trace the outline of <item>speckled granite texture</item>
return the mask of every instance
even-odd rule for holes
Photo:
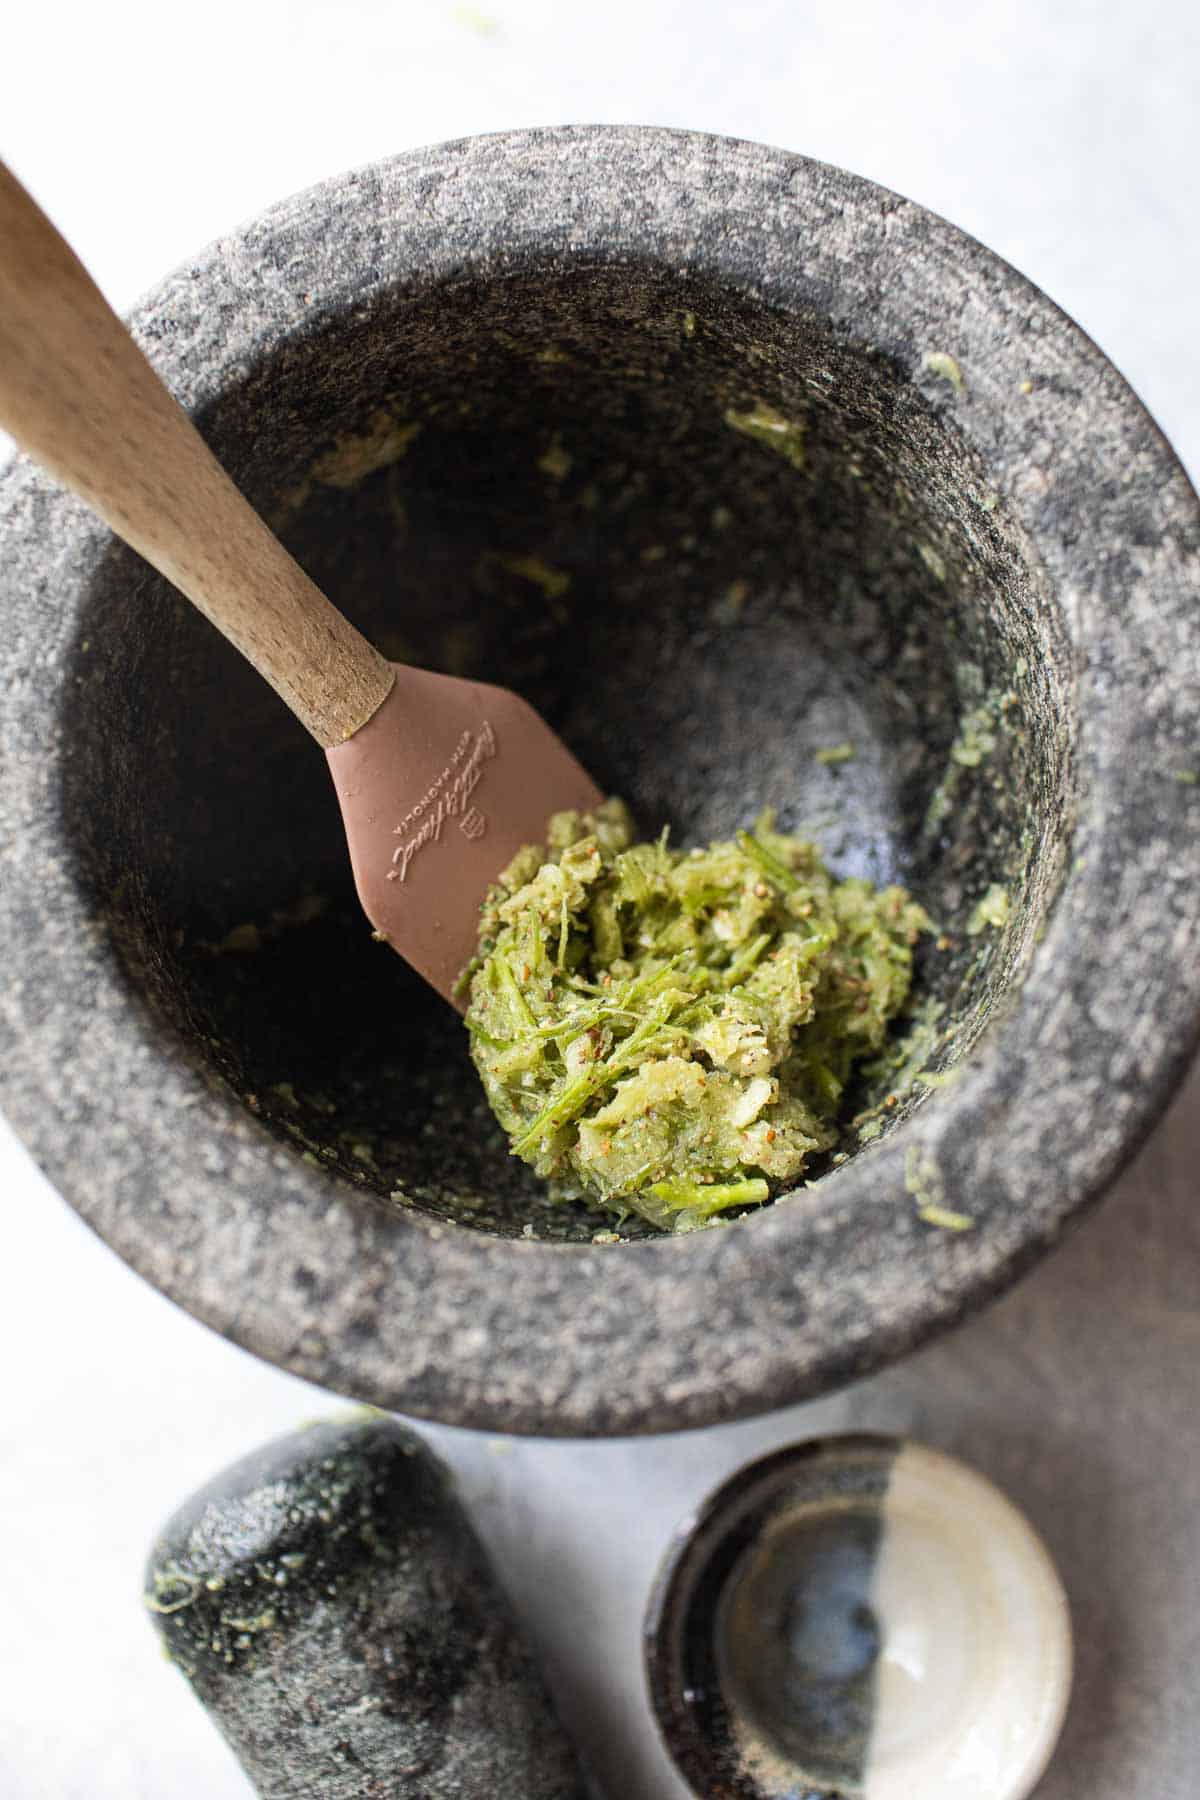
[[[20,462],[0,484],[4,764],[1,773],[4,1107],[71,1202],[146,1277],[238,1342],[323,1384],[416,1414],[519,1431],[605,1433],[701,1424],[811,1395],[906,1350],[1003,1288],[1099,1194],[1160,1112],[1193,1046],[1199,1001],[1200,519],[1195,495],[1151,420],[1090,342],[1024,279],[935,216],[839,171],[759,146],[668,132],[598,127],[466,141],[399,158],[288,201],[162,284],[135,319],[141,340],[255,503],[384,652],[521,686],[602,780],[685,837],[730,829],[773,800],[790,827],[810,823],[838,868],[909,879],[944,927],[945,948],[925,950],[909,1057],[865,1087],[847,1161],[761,1216],[685,1240],[592,1247],[589,1221],[549,1212],[488,1124],[453,1018],[368,941],[356,916],[321,758],[271,695],[161,582]],[[1008,924],[980,927],[976,907],[992,886],[1009,896]],[[975,1220],[955,1235],[917,1217],[940,1200]],[[753,416],[788,421],[793,457],[745,426]],[[846,736],[857,758],[831,769],[813,752]],[[248,923],[254,953],[217,948]]]
[[[416,1436],[383,1419],[317,1424],[246,1457],[190,1498],[166,1524],[146,1566],[145,1601],[168,1651],[235,1750],[263,1800],[583,1800],[584,1778],[447,1473]]]

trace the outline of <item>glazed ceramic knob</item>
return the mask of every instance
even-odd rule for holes
[[[681,1528],[660,1572],[647,1617],[645,1653],[652,1701],[667,1748],[696,1793],[714,1800],[1024,1800],[1039,1780],[1059,1735],[1071,1683],[1072,1647],[1067,1601],[1047,1552],[1025,1517],[982,1475],[939,1451],[905,1440],[851,1435],[784,1449],[737,1473]]]
[[[145,1598],[168,1650],[227,1739],[264,1800],[517,1800],[584,1800],[585,1782],[532,1659],[444,1470],[416,1436],[382,1417],[315,1426],[279,1440],[235,1465],[187,1501],[165,1527],[148,1563]]]

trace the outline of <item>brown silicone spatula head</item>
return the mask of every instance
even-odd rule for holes
[[[543,840],[549,814],[567,808],[591,809],[603,799],[598,788],[536,711],[510,690],[396,665],[394,686],[380,708],[352,737],[326,752],[341,806],[359,898],[375,929],[448,998],[455,998],[455,982],[476,948],[479,903],[489,884],[522,845]]]
[[[79,495],[127,542],[179,588],[255,666],[327,752],[344,819],[359,896],[375,929],[449,999],[475,945],[478,908],[488,886],[522,844],[539,840],[552,811],[597,804],[600,792],[532,707],[504,690],[387,663],[318,590],[240,495],[58,233],[11,174],[0,163],[0,423],[35,460]]]

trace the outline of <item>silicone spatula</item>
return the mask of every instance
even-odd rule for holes
[[[478,907],[489,884],[522,844],[541,841],[551,812],[598,805],[602,793],[534,709],[510,690],[388,662],[319,591],[241,495],[63,239],[9,171],[0,163],[0,424],[37,463],[78,495],[120,536],[192,601],[273,687],[325,751],[341,808],[359,898],[374,928],[447,999],[475,948]]]

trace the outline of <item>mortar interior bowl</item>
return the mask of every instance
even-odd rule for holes
[[[354,900],[336,806],[320,753],[267,687],[167,584],[19,461],[3,477],[6,878],[0,908],[9,1035],[2,1099],[36,1155],[85,1219],[162,1290],[240,1343],[312,1379],[378,1404],[462,1424],[570,1434],[654,1430],[726,1419],[816,1392],[906,1350],[1002,1289],[1101,1191],[1161,1110],[1193,1044],[1198,994],[1196,945],[1197,498],[1142,407],[1077,327],[992,254],[925,211],[843,172],[756,145],[650,129],[580,128],[464,141],[400,157],[289,200],[167,279],[135,315],[140,338],[236,480],[326,592],[391,657],[517,687],[646,827],[686,842],[732,833],[765,805],[818,840],[837,872],[908,883],[937,921],[888,1060],[858,1084],[840,1147],[792,1197],[718,1230],[595,1246],[596,1214],[551,1204],[489,1118],[458,1017],[370,935]]]

